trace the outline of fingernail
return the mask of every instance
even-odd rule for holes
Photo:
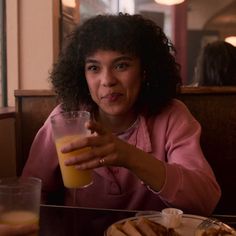
[[[75,168],[79,170],[83,170],[84,169],[83,165],[77,165]]]
[[[63,153],[67,151],[66,148],[62,148],[59,150]]]
[[[64,162],[64,163],[66,166],[71,164],[72,163],[68,160],[67,160],[65,161]]]

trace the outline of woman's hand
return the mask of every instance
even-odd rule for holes
[[[114,135],[110,132],[106,131],[99,123],[93,121],[87,122],[87,128],[91,130],[93,134],[91,136],[79,139],[65,146],[60,150],[64,153],[73,151],[87,147],[90,147],[89,151],[84,152],[76,156],[65,161],[65,165],[75,165],[79,169],[89,169],[96,168],[102,166],[110,166],[108,165],[117,166],[123,166],[128,168],[128,160],[127,158],[132,149],[137,149],[129,144],[121,140]]]
[[[111,133],[105,130],[101,125],[96,122],[91,121],[86,125],[94,134],[91,136],[79,139],[63,147],[62,152],[65,153],[73,151],[87,147],[91,147],[89,151],[84,152],[65,161],[65,165],[75,165],[76,169],[82,169],[80,170],[97,168],[103,166],[121,166],[126,168],[133,172],[137,176],[145,183],[150,186],[153,190],[158,191],[161,189],[165,181],[165,167],[162,161],[158,160],[151,155],[121,140]]]
[[[37,232],[38,230],[38,226],[33,224],[34,225],[14,225],[0,224],[0,236],[29,236]]]

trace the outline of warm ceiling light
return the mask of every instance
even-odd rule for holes
[[[156,3],[166,5],[174,5],[179,4],[184,2],[184,0],[155,0]]]
[[[75,0],[62,0],[63,5],[67,7],[75,8],[76,7],[76,3]]]
[[[231,44],[236,47],[236,36],[228,36],[230,37],[226,37],[225,40],[227,42]]]

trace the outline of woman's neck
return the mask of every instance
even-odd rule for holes
[[[137,119],[137,115],[133,113],[129,114],[127,114],[119,116],[112,116],[105,114],[99,114],[99,118],[98,119],[99,121],[105,128],[113,133],[119,133],[123,132],[132,126]]]

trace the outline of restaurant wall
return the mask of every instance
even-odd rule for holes
[[[8,92],[8,106],[15,106],[14,91],[16,89],[46,89],[50,88],[48,81],[49,72],[51,68],[51,66],[57,55],[59,46],[59,0],[22,0],[18,1],[12,0],[6,0],[7,32],[7,60]]]
[[[50,88],[48,81],[48,77],[51,66],[55,60],[59,51],[59,25],[60,21],[59,12],[59,0],[6,0],[6,21],[7,55],[7,86],[8,106],[15,106],[14,89],[46,89]],[[8,119],[0,119],[0,147],[1,151],[0,158],[0,177],[16,175],[15,134],[15,118],[10,118]]]
[[[15,118],[8,118],[4,119],[0,119],[0,145],[1,149],[0,160],[0,177],[6,177],[15,176],[16,174],[16,170],[15,149]]]

